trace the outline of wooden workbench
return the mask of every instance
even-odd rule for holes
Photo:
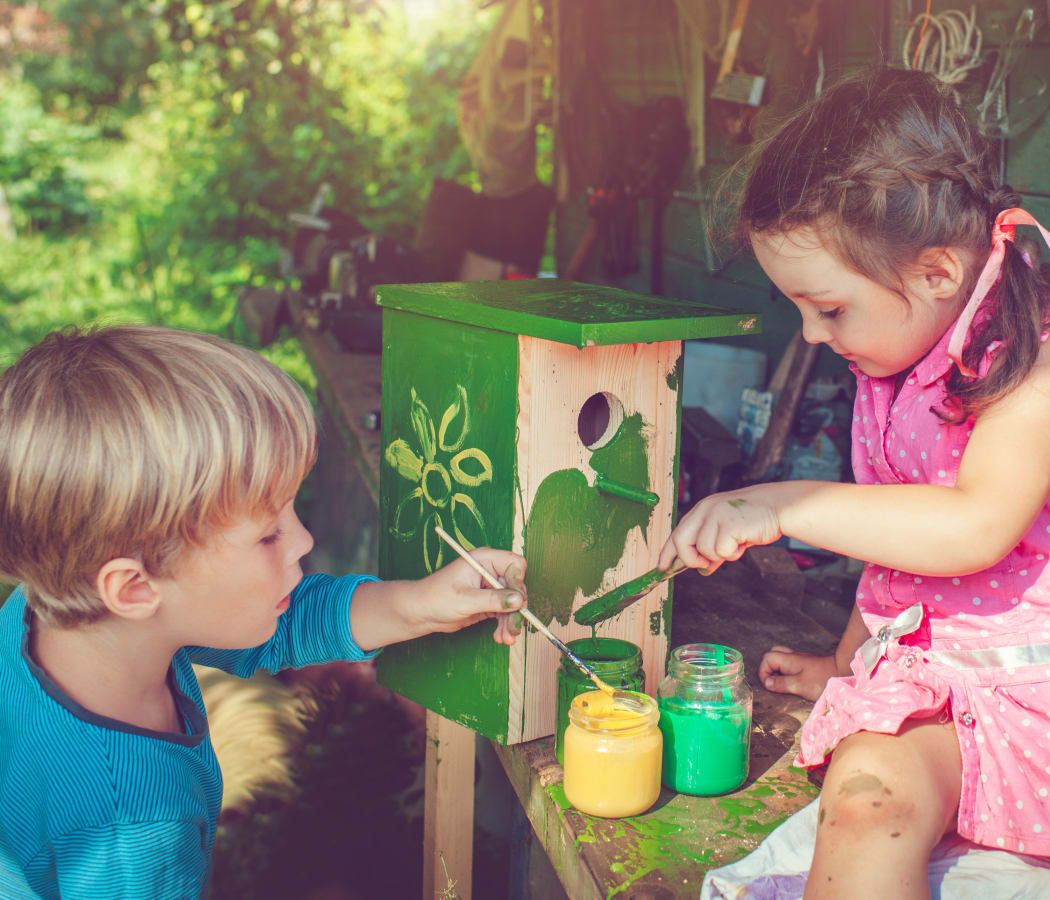
[[[789,766],[797,745],[797,733],[811,706],[798,698],[771,694],[757,685],[757,666],[763,652],[776,642],[809,652],[831,652],[838,637],[801,612],[797,591],[792,599],[747,563],[725,566],[706,580],[692,571],[676,578],[671,646],[696,641],[724,643],[742,650],[749,681],[756,690],[750,774],[742,789],[723,797],[697,798],[664,790],[654,808],[644,815],[609,821],[577,812],[567,803],[562,787],[562,771],[554,757],[552,738],[511,746],[493,745],[538,839],[572,900],[613,896],[640,899],[697,896],[705,871],[751,852],[773,827],[818,794],[818,786],[803,772]],[[424,896],[446,896],[445,868],[463,900],[471,896],[470,861],[473,812],[461,797],[474,791],[474,735],[466,729],[428,712],[426,842],[424,850]],[[378,494],[380,439],[370,416],[379,409],[379,356],[341,352],[330,337],[311,328],[294,296],[289,308],[297,336],[317,377],[319,398],[374,504]]]
[[[672,623],[672,646],[699,641],[726,644],[742,650],[747,676],[755,692],[750,767],[747,781],[738,791],[717,798],[690,797],[664,789],[652,810],[637,817],[607,820],[577,812],[567,803],[562,786],[562,770],[554,758],[553,738],[507,747],[495,745],[496,752],[528,817],[571,900],[616,897],[644,900],[697,896],[706,870],[734,861],[754,849],[777,824],[818,795],[818,783],[790,764],[797,750],[797,734],[812,704],[795,697],[773,694],[758,686],[757,667],[763,653],[775,642],[808,652],[832,652],[838,637],[800,611],[798,603],[763,585],[761,576],[745,563],[725,566],[707,579],[691,571],[676,578]]]

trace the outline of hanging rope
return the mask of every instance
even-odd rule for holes
[[[1012,99],[1008,102],[1008,79],[1034,40],[1042,19],[1032,7],[1025,7],[1021,12],[1010,37],[998,50],[995,63],[982,99],[977,107],[979,131],[986,136],[999,139],[1014,137],[1029,127],[1045,113],[1050,103],[1050,86],[1044,74],[1036,72],[1012,86]],[[1027,88],[1023,93],[1018,89]]]
[[[906,35],[902,49],[902,59],[906,67],[931,73],[944,84],[952,85],[963,81],[969,72],[981,65],[982,33],[975,23],[976,14],[975,7],[971,6],[968,14],[954,9],[931,15],[928,0],[925,13],[916,16]],[[918,31],[918,42],[912,53],[912,46]]]

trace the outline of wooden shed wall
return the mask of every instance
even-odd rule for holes
[[[725,241],[710,241],[707,228],[720,180],[748,148],[728,141],[719,127],[718,112],[709,102],[705,107],[704,166],[699,172],[687,161],[664,216],[663,294],[711,304],[762,312],[765,326],[761,335],[731,339],[737,346],[754,346],[766,352],[774,365],[798,325],[797,311],[770,283],[750,257],[725,260]],[[553,0],[560,73],[585,51],[593,66],[593,75],[617,98],[635,105],[665,94],[684,95],[677,8],[672,0]],[[791,10],[810,5],[782,0],[752,0],[737,59],[767,75],[766,95],[754,129],[759,134],[812,93],[817,71],[816,49],[804,57],[792,37]],[[881,61],[897,64],[908,23],[925,8],[918,0],[887,0],[873,4],[824,0],[819,8],[823,26],[817,46],[822,47],[826,81],[862,66]],[[1024,194],[1024,205],[1045,222],[1050,218],[1050,115],[1045,116],[1030,129],[1004,143],[1006,180]],[[569,183],[565,170],[565,132],[555,120],[555,182],[559,185],[555,243],[558,271],[563,273],[589,220],[585,183]],[[639,270],[617,278],[604,273],[599,252],[594,254],[581,279],[646,292],[651,290],[651,200],[640,201],[637,243]],[[978,15],[986,24],[985,46],[991,48],[1004,39],[1025,4],[1020,0],[985,0]],[[1019,73],[1030,68],[1050,75],[1050,49],[1044,24],[1038,44],[1026,51]],[[842,372],[845,364],[824,347],[818,362],[817,374]],[[991,66],[991,60],[968,81],[969,91],[983,92]],[[705,61],[706,93],[715,83],[717,62]],[[933,2],[933,12],[953,7],[949,2]],[[558,80],[559,105],[564,109],[564,83]]]

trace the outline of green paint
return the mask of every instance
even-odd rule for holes
[[[694,704],[676,696],[660,699],[660,728],[664,738],[662,775],[665,785],[678,792],[705,796],[723,794],[736,789],[744,782],[748,772],[751,722],[750,711],[737,703],[715,704]]]
[[[728,502],[730,506],[737,509],[741,508],[747,505],[747,501],[743,499],[735,499]]]
[[[644,492],[649,492],[651,485],[649,477],[649,440],[641,413],[636,412],[623,420],[615,438],[604,446],[593,451],[589,464],[599,476],[612,482],[630,486]],[[650,516],[645,514],[640,520],[644,536]]]
[[[577,589],[586,596],[599,590],[605,573],[622,558],[628,533],[635,527],[641,528],[644,536],[652,514],[652,508],[627,500],[603,494],[589,485],[583,473],[575,468],[553,472],[539,485],[526,523],[524,553],[529,562],[526,578],[530,609],[545,624],[555,619],[564,625],[569,623]],[[596,471],[623,484],[637,485],[645,491],[650,487],[648,472],[648,444],[641,415],[636,413],[625,419],[616,438],[607,445],[593,452],[591,462]]]
[[[570,641],[567,645],[571,652],[580,657],[604,682],[617,689],[644,691],[641,649],[635,644],[621,639],[592,637]],[[594,690],[594,686],[590,679],[568,660],[562,659],[556,674],[556,687],[557,691],[555,735],[555,755],[559,763],[563,763],[563,743],[565,730],[568,726],[568,711],[574,696]]]
[[[677,393],[682,382],[683,368],[683,358],[680,354],[673,368],[666,374],[665,379],[667,385],[670,390]]]
[[[663,297],[655,297],[607,287],[548,279],[534,279],[517,281],[436,283],[380,286],[377,290],[377,304],[387,309],[395,309],[483,328],[541,338],[578,347],[728,336],[759,331],[759,316]]]

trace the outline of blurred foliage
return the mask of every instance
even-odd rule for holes
[[[333,184],[335,204],[376,232],[410,243],[430,185],[436,177],[477,184],[470,161],[458,138],[456,103],[459,83],[494,17],[471,0],[41,0],[38,6],[69,33],[63,53],[16,52],[0,57],[0,176],[19,234],[0,251],[0,366],[53,327],[73,322],[137,320],[203,330],[247,340],[235,311],[236,297],[248,284],[280,287],[280,247],[289,240],[288,212],[306,209],[321,181]],[[309,387],[313,377],[292,340],[265,351]]]
[[[21,60],[25,78],[37,86],[49,108],[68,109],[74,107],[79,116],[97,120],[118,120],[137,107],[139,88],[145,83],[148,67],[160,57],[161,48],[153,4],[124,0],[46,0],[37,5],[69,31],[67,53],[27,53]]]
[[[11,84],[0,93],[0,184],[15,212],[13,225],[20,230],[66,231],[92,220],[97,213],[86,197],[84,180],[75,163],[96,135],[95,129],[51,116],[44,111],[35,92],[27,85]]]

